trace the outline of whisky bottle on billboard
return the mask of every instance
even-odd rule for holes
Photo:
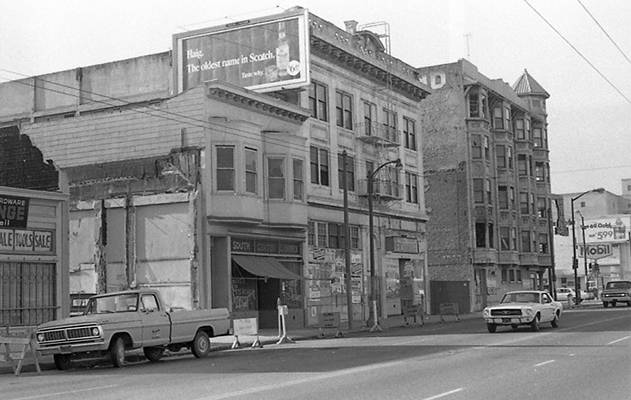
[[[614,240],[625,240],[626,228],[624,224],[620,218],[617,218],[615,224],[613,228],[613,236]]]
[[[287,38],[285,22],[283,21],[278,23],[278,42],[276,50],[276,65],[278,70],[278,74],[281,79],[287,76],[288,74],[287,70],[289,65],[289,42]]]

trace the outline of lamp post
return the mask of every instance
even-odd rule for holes
[[[388,161],[380,165],[373,171],[369,171],[367,183],[368,201],[369,225],[369,241],[370,263],[370,268],[371,286],[370,290],[371,310],[373,324],[369,331],[381,330],[378,320],[377,306],[376,287],[377,286],[375,270],[374,241],[373,205],[372,195],[373,197],[373,180],[377,173],[384,167],[391,164],[395,164],[397,168],[401,168],[402,166],[400,159],[395,159],[397,160]]]
[[[571,221],[572,227],[572,237],[573,253],[572,266],[574,273],[574,278],[576,298],[576,304],[579,304],[581,300],[580,288],[578,280],[578,276],[577,272],[578,268],[578,263],[576,251],[576,241],[575,224],[575,220],[574,201],[578,199],[584,195],[588,193],[594,192],[601,193],[605,191],[602,187],[597,189],[593,189],[582,193],[575,197],[571,198],[571,213],[572,217]]]
[[[588,289],[588,273],[587,252],[586,244],[585,231],[585,225],[584,218],[583,214],[579,211],[577,211],[581,218],[581,227],[582,234],[583,256],[584,262],[585,284],[585,291],[589,290]]]

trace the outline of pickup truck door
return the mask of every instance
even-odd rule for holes
[[[142,340],[143,346],[149,346],[164,345],[170,343],[170,319],[166,311],[157,300],[154,294],[142,294],[140,304],[140,312],[142,324]]]

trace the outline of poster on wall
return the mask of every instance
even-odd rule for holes
[[[254,21],[245,21],[208,29],[174,35],[174,56],[177,62],[177,72],[178,92],[184,91],[207,81],[216,80],[261,92],[303,86],[309,83],[308,36],[308,12],[304,9],[297,11],[264,18]]]
[[[320,303],[321,305],[342,303],[335,301],[336,297],[345,297],[346,293],[345,254],[343,249],[337,249],[309,248],[309,262],[305,273],[307,292],[307,299],[310,304]],[[360,251],[352,251],[351,258],[351,280],[352,302],[356,304],[361,303],[363,284],[363,265]]]

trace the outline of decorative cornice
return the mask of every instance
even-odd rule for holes
[[[431,93],[431,88],[419,81],[417,72],[415,68],[388,54],[370,49],[363,45],[360,36],[351,34],[340,29],[334,25],[312,14],[309,14],[311,53],[315,54],[371,80],[385,85],[409,98],[417,101],[421,100]]]
[[[207,81],[205,84],[207,97],[254,111],[271,115],[295,122],[301,123],[307,120],[311,116],[309,110],[289,104],[266,95],[257,93],[240,87],[223,82],[217,81]]]

